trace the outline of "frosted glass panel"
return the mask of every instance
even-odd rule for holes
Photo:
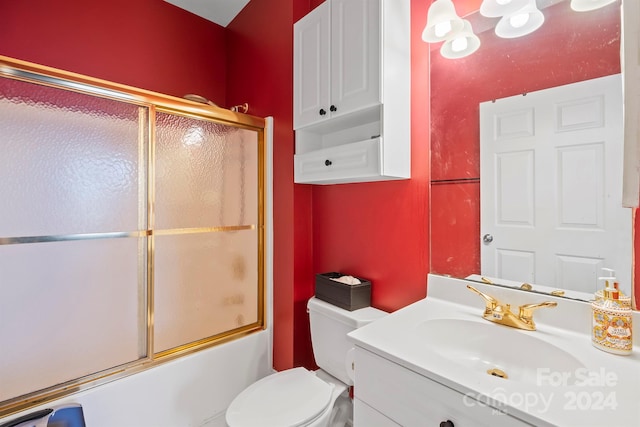
[[[156,227],[160,229],[212,227],[256,224],[258,220],[258,141],[256,132],[202,120],[168,114],[158,113],[156,119]]]
[[[122,367],[144,370],[166,360],[164,351],[199,341],[204,349],[211,339],[259,329],[263,324],[261,263],[263,228],[260,222],[260,132],[241,128],[262,126],[260,120],[242,120],[232,126],[180,115],[185,103],[159,94],[150,97],[134,89],[120,88],[94,81],[92,87],[67,75],[15,70],[23,78],[42,84],[0,77],[0,344],[0,411],[6,411],[8,400],[27,406],[52,392],[68,395],[81,384],[96,384],[96,378],[118,378],[133,372]],[[147,289],[155,298],[147,299]],[[177,114],[162,113],[165,108]],[[155,221],[147,221],[151,212]]]
[[[154,345],[156,353],[168,349],[258,321],[258,235],[256,230],[241,230],[243,231],[163,236],[157,236],[155,244]]]
[[[138,119],[140,107],[124,103],[8,79],[0,79],[0,183],[0,198],[2,205],[0,212],[0,237],[31,236],[137,230],[138,226],[139,186],[139,132]]]
[[[0,401],[139,359],[139,346],[145,342],[145,330],[138,325],[146,312],[142,309],[138,280],[138,243],[144,239],[130,238],[42,243],[0,246],[0,341],[3,345],[0,354]]]

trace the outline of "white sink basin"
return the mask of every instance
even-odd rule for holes
[[[569,353],[549,343],[534,337],[535,331],[523,331],[498,324],[458,319],[434,319],[420,322],[416,328],[418,339],[427,344],[432,351],[463,368],[496,376],[502,377],[502,373],[506,374],[505,381],[517,381],[540,385],[549,373],[571,373],[584,366],[581,362]]]
[[[467,289],[468,282],[447,277],[430,275],[427,297],[348,334],[358,349],[371,352],[406,369],[411,373],[443,385],[460,395],[442,392],[442,398],[428,408],[439,407],[440,403],[457,402],[462,413],[475,417],[480,406],[488,406],[535,426],[637,426],[640,418],[640,353],[637,340],[632,354],[627,356],[613,355],[595,348],[590,341],[592,309],[589,303],[478,283],[474,284],[479,290],[515,307],[525,304],[539,304],[546,301],[558,302],[558,306],[551,310],[542,310],[534,315],[538,330],[526,331],[491,322],[482,318],[485,303]],[[486,373],[493,368],[503,371],[509,378],[503,379]],[[504,421],[486,424],[479,422],[468,425],[512,425],[505,416]],[[640,324],[640,316],[634,311],[635,324]]]

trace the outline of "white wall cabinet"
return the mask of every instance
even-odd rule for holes
[[[408,0],[327,0],[294,25],[294,127],[296,131],[295,182],[325,184],[410,178],[410,5]]]
[[[473,395],[465,395],[364,349],[356,347],[355,359],[354,416],[354,427],[365,427],[377,424],[370,424],[370,420],[382,420],[380,425],[466,427],[518,427],[531,425],[507,414],[508,410],[490,406],[490,402],[479,400]]]

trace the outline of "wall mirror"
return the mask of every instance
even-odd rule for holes
[[[447,59],[440,54],[441,43],[432,43],[430,54],[431,120],[431,269],[433,273],[478,280],[489,280],[497,284],[519,287],[524,284],[532,284],[532,291],[553,291],[571,298],[588,299],[593,295],[597,277],[603,275],[602,267],[615,268],[624,293],[631,294],[633,273],[632,210],[627,208],[623,214],[628,232],[626,242],[620,245],[621,261],[614,266],[585,257],[588,268],[579,274],[566,265],[564,280],[557,271],[558,254],[532,261],[541,270],[549,270],[551,278],[537,279],[540,274],[515,275],[511,270],[502,279],[499,272],[484,273],[481,254],[489,243],[481,238],[488,233],[482,230],[481,219],[489,215],[481,206],[481,194],[485,189],[486,160],[481,174],[481,148],[480,103],[499,104],[503,98],[524,97],[552,88],[572,86],[578,82],[615,77],[621,72],[620,52],[621,30],[620,1],[589,12],[577,12],[571,9],[569,0],[538,0],[537,4],[544,16],[544,22],[535,32],[519,38],[500,38],[493,31],[500,18],[485,18],[478,13],[479,0],[455,3],[458,10],[475,3],[474,9],[456,11],[470,21],[474,32],[480,38],[480,47],[471,55],[457,59]],[[521,195],[527,192],[514,186],[502,205],[513,199],[515,211],[525,212],[530,206],[523,207]],[[545,191],[536,203],[557,213],[557,192]],[[622,101],[615,100],[614,116],[619,120],[620,135],[616,137],[622,151]],[[620,207],[621,196],[607,197],[607,203]],[[533,236],[544,249],[547,241],[541,232]],[[578,167],[564,177],[580,181]],[[585,117],[590,114],[578,107],[577,117]],[[584,98],[592,97],[591,89],[583,89]],[[548,161],[556,166],[562,162],[556,158]],[[617,169],[621,179],[622,161]],[[588,269],[589,277],[582,279]],[[508,182],[513,186],[518,179]]]

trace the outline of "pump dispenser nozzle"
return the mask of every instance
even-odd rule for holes
[[[615,284],[617,284],[614,270],[609,268],[602,268],[603,276],[599,277],[598,276],[598,280],[604,280],[604,284],[605,284],[604,288],[601,292],[601,297],[604,297],[606,299],[617,299],[618,293],[617,287],[614,289],[609,287],[611,283],[615,288]],[[596,293],[596,297],[599,297],[598,293]],[[614,298],[614,293],[616,295]]]

